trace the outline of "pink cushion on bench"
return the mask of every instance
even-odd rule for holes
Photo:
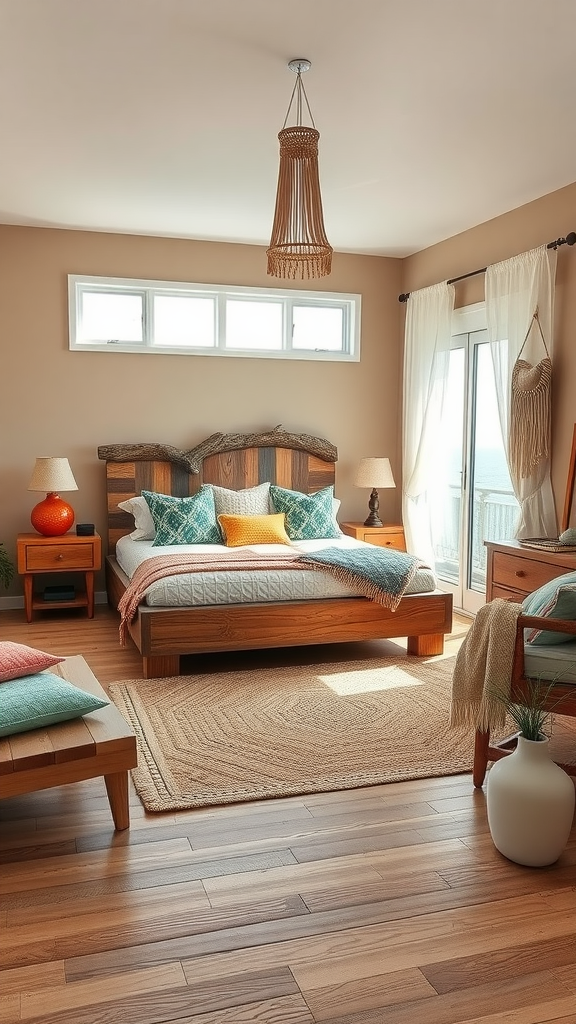
[[[0,682],[3,682],[39,672],[51,667],[65,660],[64,657],[58,656],[41,651],[19,643],[8,641],[0,641]]]

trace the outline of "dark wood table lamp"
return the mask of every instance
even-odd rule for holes
[[[364,521],[364,526],[384,526],[378,514],[379,508],[379,501],[378,488],[394,488],[395,484],[389,459],[385,457],[368,457],[360,460],[354,483],[356,487],[370,488],[371,492],[369,500],[369,517]]]

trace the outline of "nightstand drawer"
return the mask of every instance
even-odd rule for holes
[[[94,545],[91,541],[81,544],[61,544],[55,545],[47,544],[26,546],[25,555],[25,561],[26,571],[32,572],[40,570],[44,571],[68,569],[74,570],[81,569],[90,569],[94,567]]]
[[[500,598],[504,600],[521,604],[527,596],[525,592],[518,591],[514,591],[494,585],[492,588],[492,599]]]
[[[551,579],[564,573],[569,570],[560,566],[556,567],[530,558],[519,557],[514,554],[495,551],[493,562],[493,584],[515,591],[521,592],[524,596],[538,589]]]
[[[370,532],[367,531],[364,537],[360,538],[375,546],[388,547],[403,551],[405,551],[404,535],[403,530],[393,533],[379,533],[374,529]]]
[[[402,525],[384,525],[380,527],[369,527],[361,523],[345,522],[340,524],[341,529],[344,534],[376,546],[391,548],[405,552],[406,550],[404,532]]]

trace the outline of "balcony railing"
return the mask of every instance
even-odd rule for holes
[[[475,488],[472,510],[471,537],[470,584],[473,590],[484,591],[486,583],[486,555],[485,540],[504,541],[514,538],[519,506],[513,491],[487,488]],[[459,545],[461,525],[461,491],[459,486],[449,486],[449,494],[442,511],[442,524],[434,548],[436,559],[436,573],[442,579],[457,583],[459,576]]]

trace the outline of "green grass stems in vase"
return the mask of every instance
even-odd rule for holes
[[[549,698],[558,680],[542,682],[538,679],[527,679],[523,685],[523,700],[519,701],[502,691],[492,691],[493,696],[504,705],[507,714],[516,725],[519,733],[525,739],[536,741],[547,738],[550,730],[551,715],[562,702],[562,696],[549,705]]]

